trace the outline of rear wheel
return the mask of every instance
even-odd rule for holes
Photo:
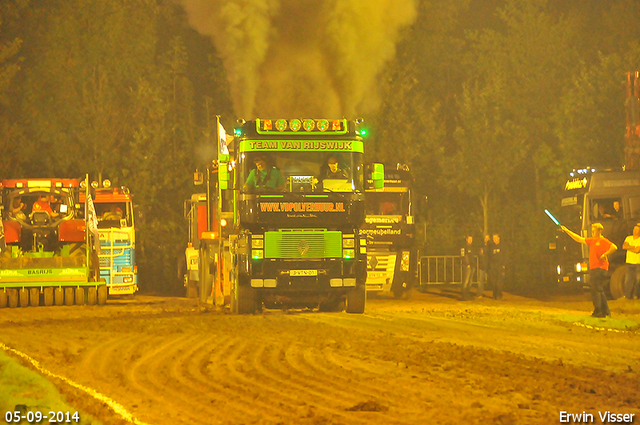
[[[8,293],[4,290],[0,290],[0,308],[6,308],[7,306]]]
[[[241,277],[240,273],[236,273],[235,280],[232,285],[231,302],[231,307],[232,313],[239,314],[253,314],[256,310],[256,294],[254,288],[248,285],[241,285],[240,282]]]
[[[60,306],[64,305],[64,289],[60,287],[54,289],[54,303],[56,306]]]
[[[83,287],[77,287],[75,290],[75,304],[78,305],[84,305],[85,303],[85,292]]]
[[[29,289],[25,288],[21,288],[19,291],[19,301],[20,307],[27,307],[29,304]]]
[[[43,292],[44,294],[44,305],[48,307],[52,306],[54,302],[54,288],[50,287],[46,287],[48,288],[44,288]]]
[[[65,288],[64,289],[64,301],[65,305],[70,306],[74,305],[74,297],[75,299],[74,292],[74,288],[72,287],[67,287]]]
[[[18,305],[18,290],[14,288],[10,288],[12,289],[7,289],[8,302],[8,306],[11,308],[16,308]]]
[[[29,292],[29,297],[30,305],[33,307],[37,307],[39,306],[40,298],[40,292],[39,288],[31,288]]]
[[[624,284],[626,273],[626,266],[622,265],[615,270],[611,276],[610,281],[609,287],[611,295],[614,300],[620,298],[624,297]]]
[[[93,305],[97,304],[97,288],[95,287],[89,287],[87,290],[87,304],[89,305]]]
[[[364,313],[366,302],[366,287],[363,283],[347,293],[346,312],[354,314],[360,314]]]
[[[97,291],[97,301],[98,305],[105,305],[107,301],[108,291],[106,284],[103,284],[98,286]]]

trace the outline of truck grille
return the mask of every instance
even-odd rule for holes
[[[285,258],[289,259],[306,258],[342,258],[342,233],[338,231],[316,230],[280,230],[280,231],[265,232],[265,247],[264,258]]]

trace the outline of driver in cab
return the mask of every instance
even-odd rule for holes
[[[349,178],[349,173],[347,169],[342,167],[341,166],[338,159],[334,156],[330,156],[327,160],[327,167],[324,174],[323,179],[345,179]]]
[[[257,192],[276,191],[280,192],[284,190],[285,184],[283,177],[279,170],[274,166],[267,162],[266,156],[256,156],[254,159],[255,168],[250,171],[244,186],[244,191],[253,191]]]
[[[50,216],[56,218],[59,214],[53,211],[48,200],[47,195],[43,194],[39,196],[38,201],[35,201],[32,207],[32,213],[42,211],[47,212]]]

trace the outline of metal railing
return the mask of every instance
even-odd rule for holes
[[[418,276],[420,286],[430,284],[461,284],[463,275],[462,256],[420,256],[418,263]],[[475,271],[471,277],[471,283],[477,283],[478,257],[474,256],[472,261],[475,263]]]

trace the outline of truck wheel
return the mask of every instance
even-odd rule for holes
[[[360,314],[364,313],[366,301],[366,287],[363,283],[347,293],[346,308],[346,312],[354,314]]]
[[[7,306],[8,293],[4,290],[0,290],[0,308],[6,308]]]
[[[191,280],[187,280],[186,291],[186,298],[192,298],[190,299],[198,298],[198,286],[196,282]]]
[[[256,297],[255,290],[249,286],[239,285],[238,279],[236,275],[236,283],[235,281],[232,287],[231,304],[232,313],[237,314],[253,314],[256,310]]]
[[[26,288],[21,288],[19,291],[19,301],[20,307],[27,307],[29,304],[29,290]]]
[[[107,301],[108,291],[107,286],[104,284],[97,287],[97,299],[98,305],[105,305]]]
[[[85,292],[83,287],[77,287],[75,290],[75,304],[78,305],[85,305]]]
[[[74,305],[74,288],[72,287],[65,287],[64,290],[64,301],[65,305],[70,306]]]
[[[611,276],[609,285],[609,289],[613,300],[624,297],[624,284],[626,272],[626,266],[622,265],[615,270]]]
[[[33,307],[38,307],[40,302],[40,289],[38,288],[31,288],[29,292],[29,297],[30,305]]]
[[[56,306],[60,306],[64,305],[64,289],[60,287],[54,289],[54,303]]]
[[[16,308],[18,305],[18,290],[14,288],[10,288],[12,289],[7,289],[8,301],[8,306],[11,308]]]
[[[87,291],[87,304],[90,305],[95,305],[97,302],[97,291],[96,287],[89,287]]]
[[[46,288],[45,287],[43,291],[44,295],[44,305],[48,307],[52,306],[54,303],[54,290],[51,286]]]
[[[405,291],[405,288],[403,287],[403,283],[399,283],[395,285],[394,285],[392,289],[392,292],[395,299],[401,299]]]

